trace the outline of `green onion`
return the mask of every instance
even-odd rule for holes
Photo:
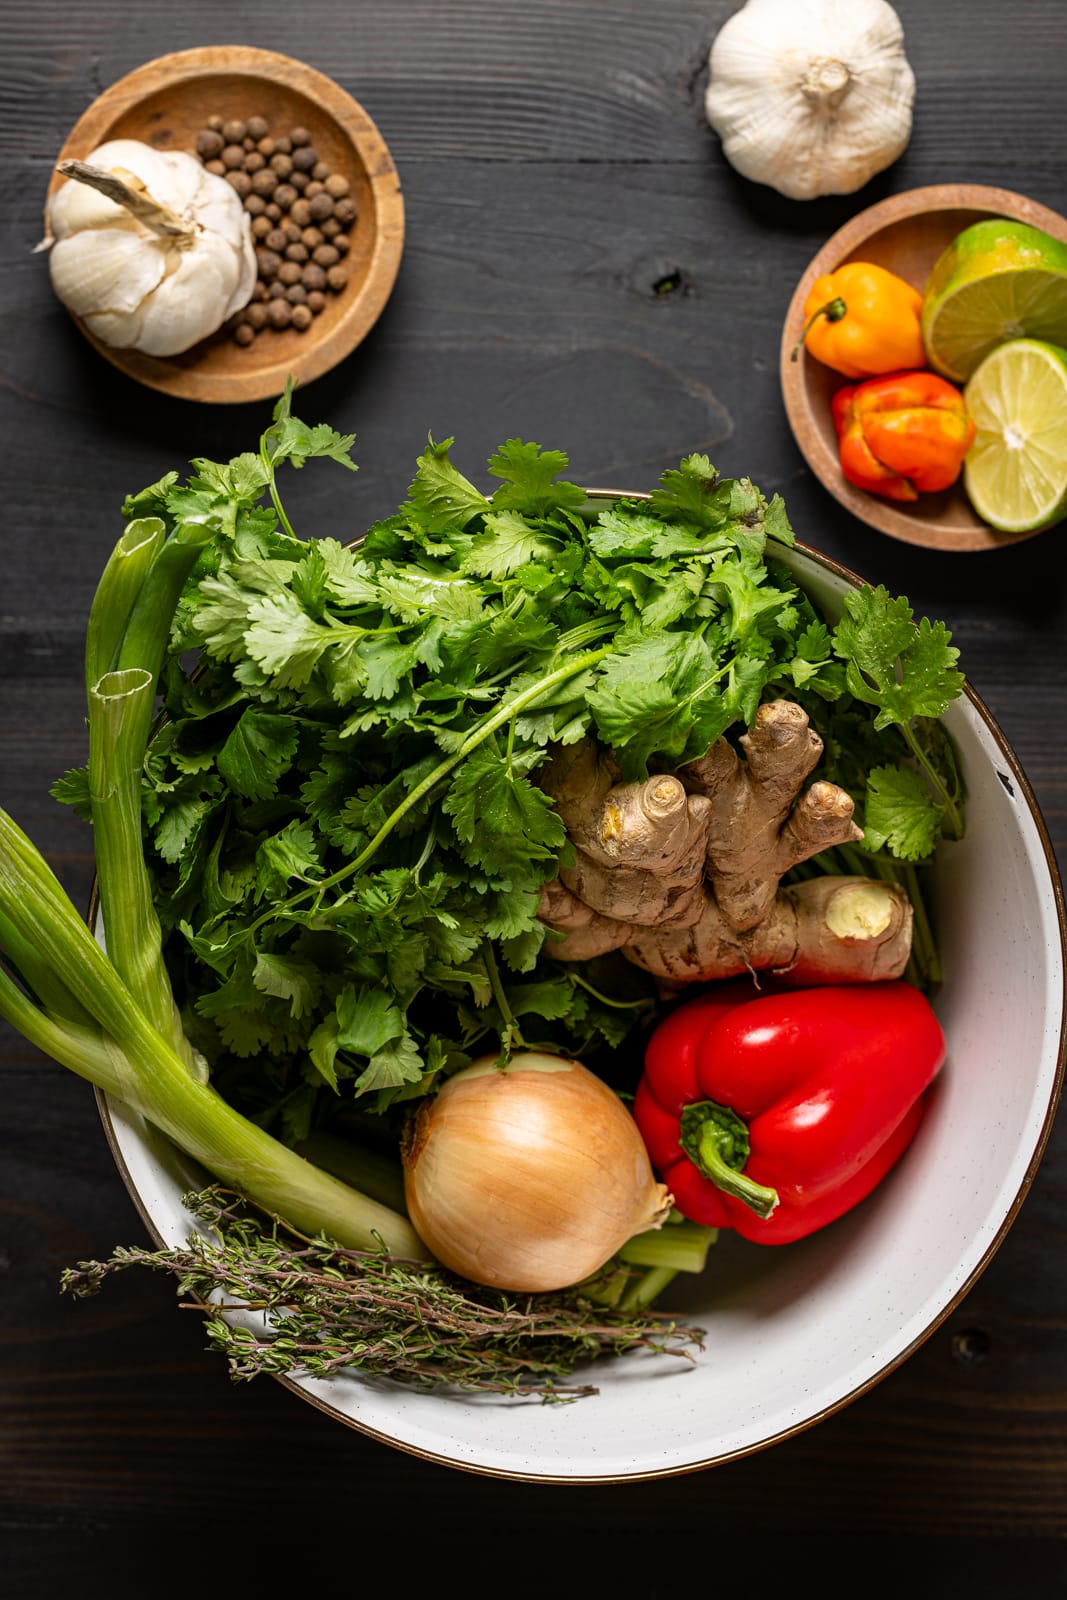
[[[183,523],[165,540],[163,523],[155,517],[129,523],[105,567],[91,608],[85,655],[89,732],[88,779],[106,955],[35,846],[3,810],[0,815],[0,1013],[36,1047],[142,1115],[212,1173],[297,1229],[348,1247],[425,1261],[429,1255],[405,1216],[314,1166],[230,1107],[206,1082],[206,1069],[184,1036],[162,955],[161,931],[143,853],[141,783],[158,679],[181,590],[213,528],[207,523]]]
[[[35,1046],[142,1115],[215,1175],[309,1236],[327,1236],[346,1248],[387,1251],[391,1255],[426,1261],[427,1251],[405,1218],[318,1169],[231,1108],[212,1088],[194,1079],[174,1049],[156,1031],[70,901],[42,856],[7,814],[0,809],[0,929],[11,964],[24,963],[27,984],[49,972],[49,1004],[25,991],[12,974],[0,968],[0,1013]]]

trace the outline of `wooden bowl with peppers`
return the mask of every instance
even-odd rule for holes
[[[964,490],[960,470],[974,433],[958,388],[931,370],[919,331],[922,292],[937,258],[965,228],[990,217],[1009,218],[1067,242],[1067,219],[1023,195],[987,186],[941,184],[898,194],[858,214],[832,236],[813,259],[794,290],[783,328],[780,357],[781,384],[788,421],[807,464],[828,491],[863,523],[902,541],[944,551],[963,552],[994,549],[1033,536],[1033,531],[1003,533],[978,516]],[[897,494],[893,481],[904,475],[916,495]],[[867,445],[876,437],[875,461]]]

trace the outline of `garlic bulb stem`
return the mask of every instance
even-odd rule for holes
[[[853,78],[847,63],[834,58],[819,56],[811,61],[801,85],[801,91],[809,102],[832,111],[841,105],[851,86]]]
[[[60,163],[57,169],[62,175],[90,186],[127,210],[149,230],[161,237],[172,239],[177,243],[194,238],[195,231],[172,210],[153,199],[144,186],[131,174],[127,174],[131,181],[127,182],[114,171],[108,171],[77,159],[70,159]]]

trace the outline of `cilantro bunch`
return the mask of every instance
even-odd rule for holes
[[[351,439],[292,418],[287,392],[258,450],[224,465],[198,460],[187,484],[172,474],[126,502],[126,515],[213,526],[179,605],[162,682],[164,716],[149,746],[142,789],[147,858],[183,1024],[223,1093],[292,1142],[339,1114],[373,1124],[481,1051],[538,1044],[584,1056],[622,1042],[655,1002],[649,979],[624,963],[575,968],[550,960],[538,897],[570,849],[559,816],[535,779],[552,749],[591,734],[610,749],[627,779],[674,768],[747,727],[762,699],[781,694],[808,704],[826,745],[823,773],[851,790],[866,828],[863,851],[885,871],[926,859],[942,833],[959,834],[961,799],[950,748],[934,719],[963,685],[943,626],[913,623],[909,606],[878,589],[853,593],[836,630],[819,616],[775,551],[794,542],[783,504],[744,479],[725,479],[699,454],[666,473],[648,500],[595,500],[563,478],[567,457],[512,438],[487,463],[494,490],[480,491],[451,461],[452,440],[427,444],[404,504],[354,544],[296,537],[278,493],[276,467],[325,455],[351,468]],[[84,783],[71,774],[56,793],[89,809]]]

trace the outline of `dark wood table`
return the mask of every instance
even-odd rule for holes
[[[475,466],[512,434],[568,450],[575,479],[642,489],[691,449],[785,497],[799,536],[950,625],[967,670],[1028,772],[1061,860],[1067,842],[1065,533],[973,555],[936,554],[869,531],[840,510],[807,471],[785,423],[777,377],[779,333],[793,284],[826,236],[866,204],[899,190],[954,180],[1003,186],[1067,211],[1063,134],[1067,17],[1061,0],[899,0],[918,88],[914,134],[904,157],[857,195],[799,205],[736,177],[702,118],[707,52],[729,0],[307,0],[301,4],[0,2],[3,271],[0,277],[3,520],[0,524],[0,796],[84,903],[92,874],[88,832],[47,794],[54,777],[84,757],[81,648],[89,596],[119,527],[123,494],[200,455],[224,459],[257,438],[270,406],[198,408],[134,386],[93,353],[53,297],[36,244],[52,161],[71,125],[105,85],[161,52],[217,42],[284,49],[334,76],[376,119],[399,165],[409,217],[406,253],[392,301],[362,348],[307,391],[304,411],[357,434],[358,479],[316,475],[308,514],[354,531],[401,498],[426,435],[457,435],[459,459]],[[268,1380],[235,1388],[165,1281],[133,1274],[90,1303],[70,1304],[56,1288],[62,1267],[144,1236],[105,1143],[90,1089],[0,1029],[0,1450],[3,1592],[57,1596],[88,1576],[120,1593],[339,1576],[380,1549],[391,1582],[457,1573],[521,1591],[625,1582],[658,1596],[694,1579],[764,1590],[769,1576],[804,1595],[839,1572],[853,1588],[896,1566],[919,1595],[962,1577],[978,1595],[1019,1595],[1067,1570],[1067,1148],[1062,1119],[1013,1230],[966,1300],[904,1366],[860,1400],[796,1439],[719,1469],[646,1484],[563,1488],[486,1479],[423,1462],[337,1425]]]

